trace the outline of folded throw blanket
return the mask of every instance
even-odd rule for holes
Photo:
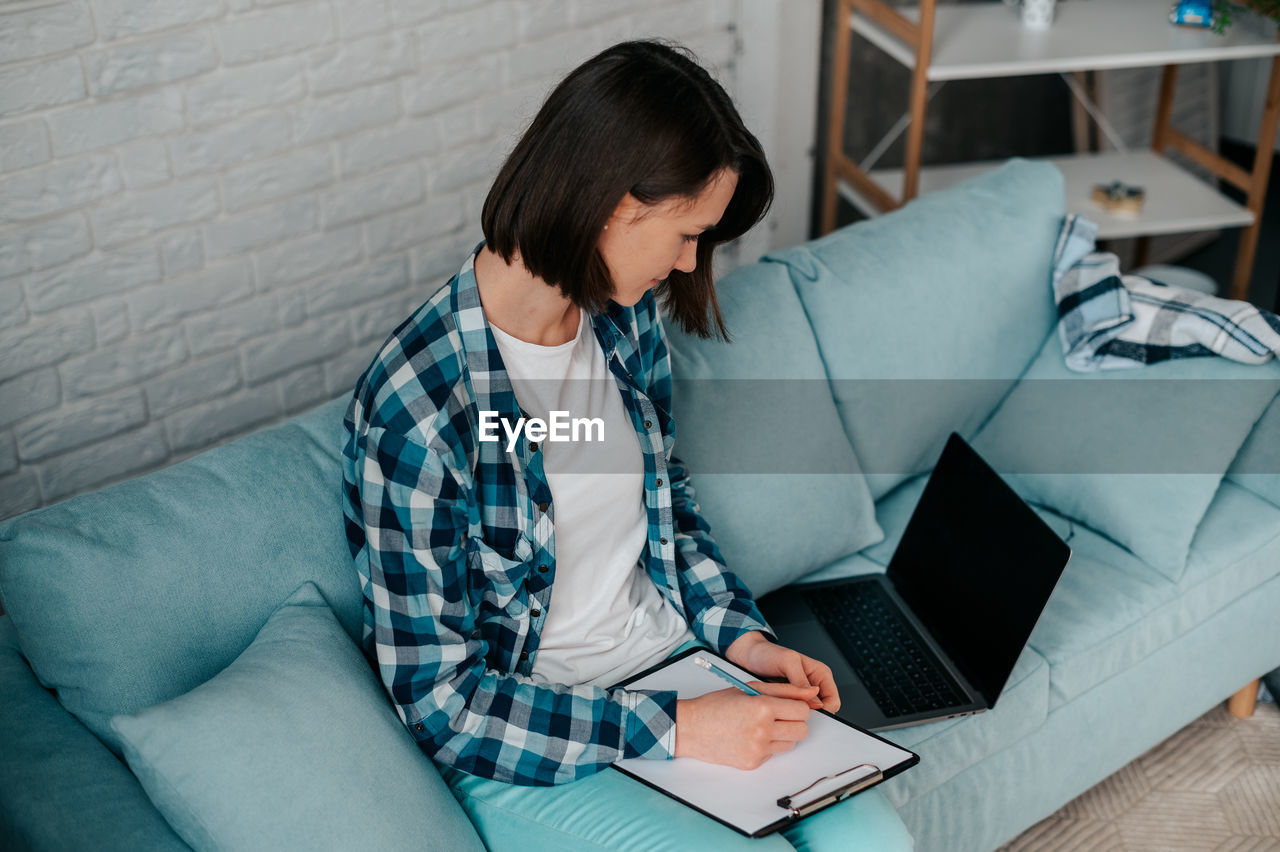
[[[1066,216],[1055,248],[1053,285],[1058,317],[1058,330],[1068,368],[1078,372],[1135,367],[1170,359],[1218,355],[1246,363],[1261,364],[1280,354],[1280,317],[1246,302],[1222,299],[1187,289],[1170,287],[1137,275],[1121,275],[1115,254],[1094,251],[1097,224],[1074,214]]]

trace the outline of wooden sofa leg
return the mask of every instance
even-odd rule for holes
[[[1248,718],[1254,713],[1259,687],[1259,680],[1255,679],[1228,699],[1227,707],[1229,712],[1234,716],[1241,719]]]

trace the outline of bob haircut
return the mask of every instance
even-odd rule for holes
[[[656,41],[632,41],[612,46],[576,68],[553,90],[496,177],[483,206],[482,227],[488,246],[510,264],[518,256],[526,268],[590,312],[603,312],[615,288],[597,244],[603,228],[627,192],[647,206],[681,198],[693,200],[717,172],[727,168],[739,174],[736,189],[721,221],[698,238],[696,270],[689,274],[676,269],[655,289],[667,312],[690,334],[729,339],[715,296],[711,263],[715,246],[739,237],[763,218],[773,200],[773,178],[758,140],[747,130],[729,96],[686,49]]]

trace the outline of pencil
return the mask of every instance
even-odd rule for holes
[[[694,656],[693,663],[709,671],[730,683],[742,691],[750,695],[760,695],[761,693],[719,666],[701,656]]]

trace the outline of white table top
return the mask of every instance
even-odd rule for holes
[[[1053,26],[1043,32],[1022,27],[1017,9],[996,1],[936,6],[933,57],[927,76],[929,80],[970,79],[1111,68],[1141,67],[1279,55],[1275,22],[1250,13],[1235,12],[1235,22],[1222,37],[1204,28],[1170,25],[1168,18],[1172,0],[1058,0]],[[906,67],[914,67],[914,53],[901,42],[865,18],[854,15],[853,28]],[[918,20],[918,7],[899,9],[910,20]]]
[[[1253,213],[1167,159],[1145,149],[1126,153],[1105,153],[1046,158],[1063,172],[1067,211],[1085,216],[1099,225],[1099,240],[1247,226],[1253,223]],[[1094,184],[1108,184],[1115,180],[1144,187],[1145,201],[1142,211],[1136,214],[1110,213],[1091,199]],[[936,191],[998,166],[1002,161],[922,168],[920,176],[920,195]],[[874,170],[869,176],[895,198],[901,198],[903,173],[901,169]],[[875,208],[843,184],[842,192],[858,209],[875,215]]]

